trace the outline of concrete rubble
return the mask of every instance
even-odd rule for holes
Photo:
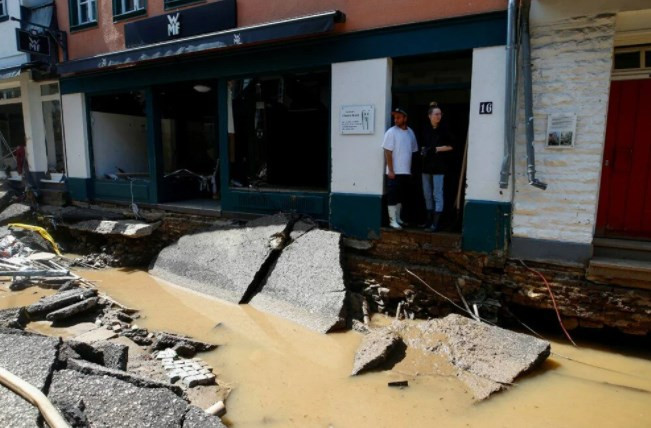
[[[316,331],[325,333],[345,326],[345,309],[346,291],[341,264],[341,236],[336,232],[318,230],[313,222],[294,219],[288,215],[278,214],[257,219],[240,228],[219,229],[183,237],[176,243],[162,250],[150,269],[151,274],[203,293],[236,303],[249,303],[256,308],[294,321]]]
[[[379,329],[372,331],[364,336],[356,352],[354,360],[353,369],[351,375],[356,375],[366,371],[374,369],[380,366],[389,360],[392,355],[401,345],[405,347],[401,337],[387,329]]]
[[[28,321],[25,308],[13,308],[2,310],[0,310],[0,327],[19,329],[24,328]]]
[[[444,318],[431,320],[417,325],[403,322],[392,323],[390,330],[403,337],[408,346],[444,357],[455,369],[458,377],[470,390],[476,400],[486,399],[493,393],[510,386],[518,376],[540,365],[550,354],[550,346],[549,342],[530,336],[482,323],[457,314],[450,314]]]
[[[146,223],[135,220],[86,220],[77,223],[68,225],[69,229],[85,232],[94,233],[102,235],[118,235],[131,238],[139,238],[151,235],[160,225],[160,222],[150,223]]]
[[[46,320],[55,322],[59,321],[81,314],[90,310],[96,307],[98,303],[99,299],[96,297],[91,297],[49,313],[46,316]]]
[[[221,421],[219,417],[207,414],[206,412],[194,406],[189,406],[189,409],[185,415],[183,422],[183,428],[227,428]]]
[[[50,313],[58,310],[81,302],[94,297],[97,295],[97,290],[91,289],[73,289],[54,294],[46,297],[33,304],[26,307],[26,312],[31,319],[37,319],[45,317]]]

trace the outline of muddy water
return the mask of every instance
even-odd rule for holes
[[[281,319],[259,312],[248,306],[238,306],[202,296],[153,278],[140,271],[83,271],[85,278],[97,280],[98,287],[126,305],[141,309],[143,318],[136,321],[140,326],[191,335],[202,340],[222,344],[217,350],[201,356],[214,366],[219,378],[235,387],[227,402],[227,422],[234,427],[458,427],[474,426],[481,427],[651,427],[651,352],[635,357],[584,347],[577,349],[561,343],[553,343],[552,352],[583,362],[579,363],[553,355],[541,369],[521,380],[510,391],[496,395],[485,403],[473,404],[470,395],[454,377],[436,373],[432,368],[437,361],[412,352],[392,371],[366,374],[355,378],[349,377],[355,350],[362,337],[354,332],[320,335]],[[409,380],[409,387],[404,389],[387,388],[387,381]]]
[[[0,281],[0,310],[5,309],[29,305],[36,302],[41,298],[55,293],[57,290],[38,288],[40,287],[30,287],[26,289],[18,291],[13,291],[9,290],[9,282],[4,281]]]

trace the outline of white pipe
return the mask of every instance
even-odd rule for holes
[[[8,388],[38,408],[41,414],[47,423],[52,428],[70,428],[70,426],[52,404],[42,391],[10,372],[0,367],[0,383]]]

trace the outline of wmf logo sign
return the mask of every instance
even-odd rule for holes
[[[36,52],[40,52],[40,41],[38,38],[34,38],[30,36],[29,39],[29,49]]]
[[[175,15],[167,15],[168,23],[168,36],[175,36],[179,35],[181,23],[180,22],[180,13],[176,13]]]

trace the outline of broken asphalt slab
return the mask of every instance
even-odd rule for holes
[[[138,238],[151,235],[160,225],[160,222],[152,223],[146,223],[135,220],[86,220],[75,224],[65,225],[69,229],[103,235],[116,235],[131,238]]]
[[[262,289],[251,299],[250,304],[257,309],[291,320],[323,334],[345,325],[344,312],[346,293],[343,271],[341,264],[341,235],[336,232],[321,230],[311,230],[301,236],[285,248],[273,267]]]
[[[33,319],[39,317],[43,317],[49,313],[82,301],[97,295],[97,290],[93,289],[74,289],[61,292],[42,298],[37,302],[26,307],[26,311],[29,317]]]
[[[0,334],[0,366],[29,383],[43,392],[57,360],[58,351],[61,339],[26,333],[21,330],[12,331],[4,328]],[[0,385],[0,427],[32,427],[37,426],[37,420],[39,413],[36,408],[14,392]]]
[[[240,303],[251,287],[255,288],[271,255],[282,247],[292,219],[282,214],[273,215],[248,222],[245,228],[221,229],[184,236],[176,243],[162,250],[152,265],[150,273],[158,277],[205,294],[235,303]]]
[[[226,428],[226,425],[224,425],[219,417],[211,415],[199,408],[191,405],[188,410],[185,416],[183,423],[183,428]]]
[[[452,314],[440,319],[435,319],[419,325],[420,338],[409,340],[407,344],[445,357],[457,370],[458,376],[471,390],[476,400],[482,400],[511,384],[520,375],[541,364],[550,354],[550,343],[534,337],[478,322],[456,314]]]
[[[27,205],[19,203],[16,203],[9,206],[0,213],[0,225],[5,225],[26,217],[31,213],[31,208]]]
[[[379,329],[372,331],[364,336],[356,352],[354,360],[353,369],[351,375],[356,375],[362,372],[374,369],[384,364],[400,346],[405,346],[401,338],[396,334],[386,329]]]
[[[13,328],[17,329],[21,329],[25,327],[28,321],[25,308],[21,307],[19,308],[13,308],[2,310],[0,310],[0,327]]]
[[[173,393],[168,388],[143,388],[109,375],[84,374],[78,371],[67,369],[55,372],[53,376],[49,391],[48,398],[55,403],[76,403],[83,399],[84,407],[84,412],[91,426],[118,427],[180,427],[188,407],[187,402]]]

